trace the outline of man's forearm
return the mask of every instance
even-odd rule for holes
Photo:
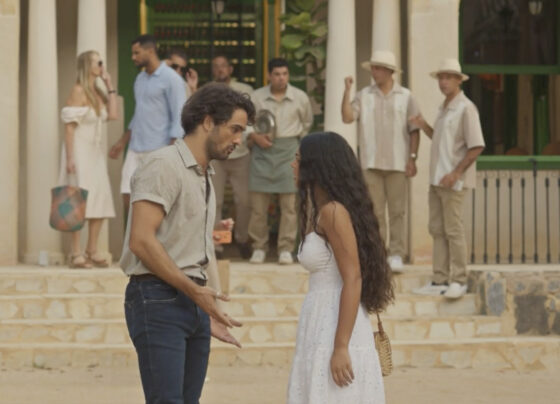
[[[457,166],[454,171],[458,174],[461,175],[474,163],[479,155],[480,155],[484,148],[482,147],[476,147],[468,150],[466,155]]]
[[[410,133],[410,140],[409,145],[410,153],[413,154],[418,154],[419,145],[420,141],[420,137],[419,130],[414,130],[414,131]]]
[[[350,102],[350,98],[349,91],[345,91],[343,97],[341,108],[342,119],[344,123],[350,123],[354,121],[353,110]]]
[[[433,135],[433,129],[424,119],[422,123],[420,126],[421,129],[425,132],[427,136],[431,139]]]
[[[128,144],[128,143],[130,140],[131,134],[131,130],[129,129],[126,131],[125,131],[119,140],[119,142],[120,142],[124,145]]]

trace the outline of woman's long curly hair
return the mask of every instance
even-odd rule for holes
[[[394,300],[394,293],[392,279],[392,272],[387,262],[387,252],[380,234],[378,221],[373,211],[373,205],[368,192],[360,166],[351,148],[343,137],[333,132],[311,134],[303,138],[300,145],[300,151],[298,189],[300,201],[301,238],[303,242],[310,227],[317,233],[318,208],[313,190],[318,187],[325,191],[330,201],[335,201],[343,205],[349,213],[357,241],[362,281],[361,302],[369,313],[383,311],[388,304]]]

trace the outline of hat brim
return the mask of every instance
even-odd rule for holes
[[[430,76],[435,79],[437,79],[438,74],[443,73],[447,73],[459,76],[461,77],[461,81],[465,81],[469,80],[470,77],[467,75],[463,73],[457,71],[451,70],[438,70],[440,71],[435,71],[430,73]]]
[[[395,66],[378,62],[373,62],[368,60],[361,63],[361,67],[366,70],[369,71],[371,70],[371,66],[379,66],[384,67],[391,70],[396,73],[402,73],[402,71]]]

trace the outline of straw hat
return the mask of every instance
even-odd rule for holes
[[[462,81],[465,81],[469,79],[469,76],[463,73],[462,72],[460,64],[457,59],[450,58],[448,59],[444,59],[440,64],[439,68],[435,71],[430,73],[430,77],[437,78],[438,73],[449,73],[461,76]]]
[[[361,65],[363,69],[370,71],[371,66],[381,66],[389,69],[399,73],[402,71],[397,68],[395,55],[389,51],[374,51],[370,59],[370,60],[362,62]]]

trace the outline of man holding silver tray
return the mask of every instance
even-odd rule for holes
[[[299,146],[299,139],[307,134],[313,123],[313,115],[310,100],[305,92],[290,85],[288,64],[285,59],[275,58],[268,62],[269,85],[256,90],[251,97],[257,112],[257,122],[254,133],[249,136],[249,140],[252,144],[251,163],[249,182],[249,188],[251,196],[251,215],[249,223],[249,235],[253,241],[253,253],[249,262],[259,264],[265,261],[268,248],[269,235],[268,218],[268,209],[272,194],[278,194],[281,213],[278,240],[278,263],[283,264],[293,264],[292,250],[294,250],[297,231],[296,190],[290,165]]]

